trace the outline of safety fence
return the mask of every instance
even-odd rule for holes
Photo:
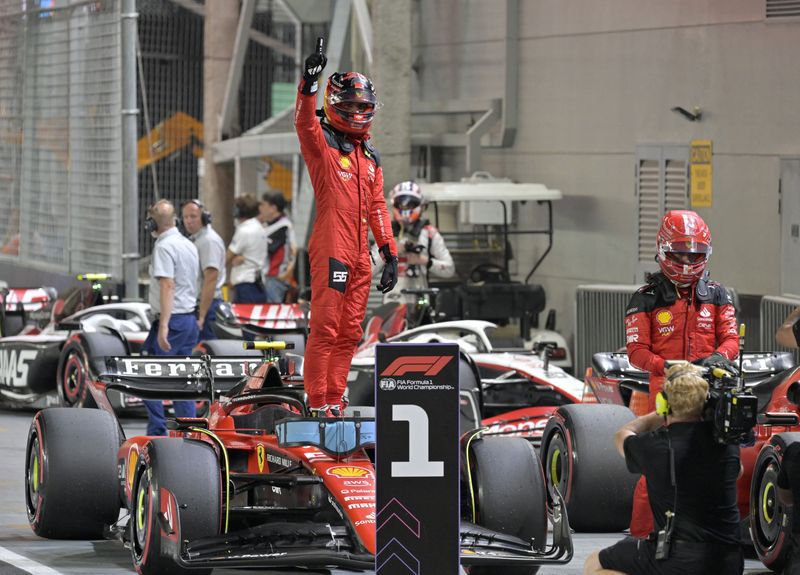
[[[632,285],[594,284],[578,286],[576,292],[576,307],[574,333],[575,337],[574,373],[581,379],[587,367],[591,366],[593,353],[615,351],[625,346],[625,334],[624,317],[631,296],[640,286]]]
[[[0,206],[0,257],[57,272],[104,271],[121,277],[121,118],[120,7],[118,0],[20,2],[16,0],[0,0]]]

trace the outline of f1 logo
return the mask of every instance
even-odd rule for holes
[[[404,356],[396,359],[379,375],[383,376],[401,376],[411,372],[421,373],[426,376],[436,376],[453,358],[453,356]]]

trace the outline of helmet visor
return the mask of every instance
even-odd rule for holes
[[[370,90],[362,88],[349,88],[330,93],[328,97],[328,103],[335,106],[345,103],[368,105],[372,106],[370,112],[381,107],[381,103],[378,101],[374,92]]]
[[[711,251],[711,246],[704,242],[699,242],[692,240],[686,240],[682,241],[663,242],[660,247],[662,251],[667,252],[685,253],[710,255]]]
[[[665,252],[668,258],[676,263],[683,265],[694,265],[705,261],[707,257],[707,253],[679,252]]]
[[[408,194],[398,195],[398,196],[394,198],[393,203],[394,207],[400,210],[413,210],[421,205],[421,199],[417,196],[412,195]]]

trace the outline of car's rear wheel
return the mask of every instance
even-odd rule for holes
[[[633,418],[632,412],[623,406],[586,404],[562,406],[556,412],[545,427],[540,450],[548,494],[548,503],[552,505],[556,487],[565,500],[571,527],[577,531],[588,532],[602,532],[621,531],[629,525],[631,515],[633,492],[638,476],[629,472],[623,458],[619,456],[614,446],[614,434],[623,425]]]
[[[25,495],[28,520],[33,531],[39,536],[56,539],[100,539],[105,527],[117,522],[120,507],[117,473],[117,453],[120,443],[120,435],[117,420],[110,414],[102,410],[81,411],[65,408],[49,408],[37,413],[30,426],[26,448]]]
[[[63,405],[67,407],[78,407],[95,408],[96,404],[89,390],[89,383],[90,375],[88,361],[85,350],[76,339],[68,342],[62,351],[57,376],[59,396]]]
[[[787,509],[779,502],[777,494],[777,478],[781,468],[783,455],[790,444],[800,441],[800,433],[782,433],[771,437],[769,442],[762,447],[754,466],[750,492],[750,529],[754,547],[759,558],[765,566],[775,571],[781,571],[788,559],[791,548],[791,534],[792,528],[791,513],[787,514]]]
[[[120,356],[129,355],[124,342],[115,335],[104,333],[76,333],[69,338],[61,350],[57,372],[58,392],[62,405],[69,407],[79,407],[92,408],[96,407],[96,403],[90,391],[91,379],[96,376],[92,371],[92,362],[107,356]]]
[[[514,437],[485,437],[471,443],[469,468],[474,499],[475,521],[478,525],[528,541],[533,540],[536,548],[541,550],[545,549],[547,532],[547,512],[545,500],[545,488],[540,463],[534,447],[525,439]],[[470,568],[470,575],[532,575],[538,572],[538,567],[483,566]]]
[[[194,575],[211,573],[211,569],[187,569],[178,565],[172,552],[179,553],[183,541],[190,541],[219,533],[220,525],[222,488],[219,464],[214,450],[207,444],[197,441],[174,438],[161,438],[148,442],[139,461],[134,481],[130,525],[130,536],[132,557],[137,571],[143,575]],[[179,519],[180,533],[166,534],[164,522],[159,516],[178,518],[166,528],[175,527]],[[177,544],[175,550],[167,551],[162,545],[162,538],[174,538]],[[170,510],[167,514],[161,513],[162,509]]]

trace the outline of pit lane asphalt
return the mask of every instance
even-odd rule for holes
[[[0,411],[0,575],[118,575],[134,573],[129,552],[119,541],[58,541],[39,538],[29,528],[26,517],[24,498],[24,455],[28,429],[33,413],[22,411]],[[622,538],[624,534],[575,534],[575,556],[569,565],[540,568],[539,575],[577,575],[581,573],[584,559],[593,551],[609,545]],[[343,575],[351,571],[266,570],[258,572],[268,575],[284,575],[306,573],[329,573],[333,575]],[[144,433],[145,423],[143,419],[126,419],[122,422],[127,434]],[[745,573],[750,575],[770,573],[757,561],[747,560]],[[214,571],[215,575],[239,575],[255,571],[220,569]]]

